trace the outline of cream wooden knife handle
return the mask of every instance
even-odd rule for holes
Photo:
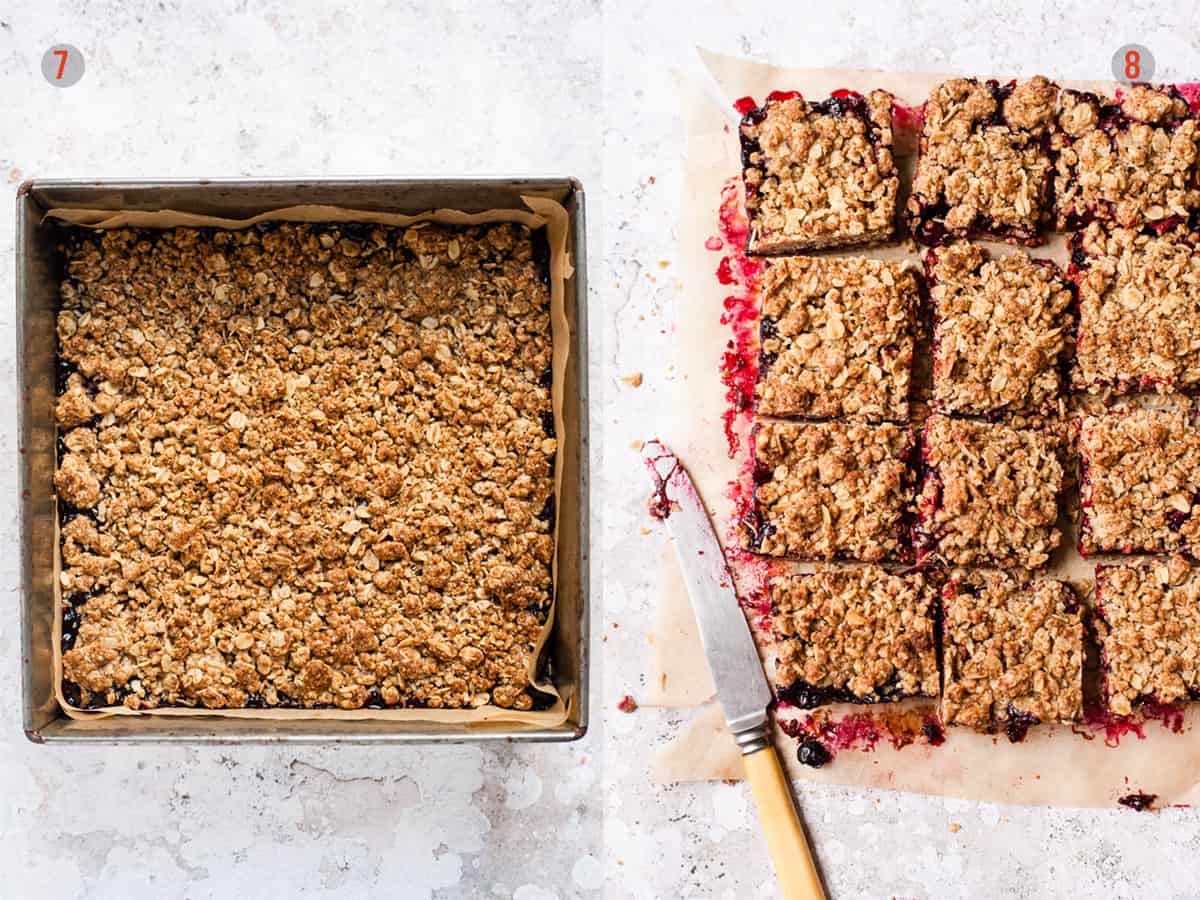
[[[782,896],[786,900],[825,900],[826,896],[792,798],[789,784],[772,745],[746,754],[743,758],[747,777],[752,789],[762,828],[765,834]]]

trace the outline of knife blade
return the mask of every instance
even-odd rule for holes
[[[655,491],[650,504],[650,514],[664,521],[674,540],[684,579],[687,585],[705,653],[729,729],[745,755],[769,744],[767,707],[774,698],[736,593],[733,578],[705,507],[691,479],[677,457],[660,441],[650,441],[643,447],[643,459],[653,478]]]

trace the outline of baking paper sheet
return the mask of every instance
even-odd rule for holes
[[[561,522],[563,441],[570,439],[564,424],[562,386],[571,344],[570,328],[565,310],[565,285],[573,270],[567,249],[569,217],[565,207],[552,199],[530,195],[521,197],[529,209],[496,209],[475,213],[438,209],[411,216],[320,205],[295,206],[265,212],[246,219],[228,219],[169,210],[153,211],[110,211],[86,209],[51,209],[44,216],[73,225],[96,228],[138,227],[143,228],[208,227],[239,230],[263,221],[313,222],[368,222],[397,227],[424,221],[461,226],[498,222],[517,222],[532,228],[546,227],[550,252],[552,355],[552,404],[556,433],[560,436],[555,465],[556,530],[553,575],[554,597],[557,597],[557,522]],[[139,716],[216,716],[246,719],[375,720],[442,723],[467,726],[484,723],[521,723],[543,728],[555,727],[567,719],[572,709],[560,696],[552,683],[537,681],[535,667],[552,628],[555,611],[553,604],[530,660],[529,673],[533,685],[556,698],[551,708],[537,711],[521,711],[490,705],[474,709],[211,709],[172,707],[136,711],[120,706],[85,711],[69,706],[62,693],[62,667],[61,648],[62,600],[59,578],[59,541],[56,532],[54,642],[55,695],[67,716],[78,719],[101,718],[116,715]]]
[[[776,729],[776,743],[792,778],[1013,803],[1073,806],[1113,806],[1119,797],[1138,791],[1158,795],[1156,806],[1200,801],[1200,714],[1194,705],[1183,713],[1179,734],[1155,720],[1141,725],[1142,739],[1132,733],[1108,740],[1104,731],[1082,726],[1036,726],[1022,744],[961,729],[949,729],[944,744],[936,747],[920,740],[896,750],[884,737],[871,750],[843,749],[822,769],[801,766],[796,759],[797,741]],[[707,91],[681,77],[679,82],[688,138],[679,222],[679,268],[686,308],[675,321],[676,396],[660,437],[683,459],[712,513],[720,538],[727,540],[733,506],[725,491],[738,472],[738,461],[729,459],[721,416],[726,407],[719,363],[732,332],[720,322],[723,301],[735,288],[719,283],[714,273],[725,251],[706,250],[705,241],[718,233],[717,212],[723,185],[740,174],[740,147],[729,109],[718,106]],[[666,745],[656,762],[655,777],[662,782],[742,778],[742,764],[708,682],[696,677],[696,661],[704,658],[695,629],[678,626],[679,616],[692,616],[670,545],[664,568],[655,643],[646,680],[660,706],[697,707],[689,726]],[[839,70],[784,69],[704,52],[700,56],[728,103],[747,95],[762,101],[771,90],[796,90],[817,101],[838,89],[888,89],[907,105],[918,107],[946,75]],[[1091,586],[1095,561],[1083,561],[1076,552],[1074,526],[1070,524],[1048,574]],[[886,707],[832,706],[834,718],[868,711],[915,720],[934,709],[931,701],[915,701]],[[911,183],[916,134],[898,134],[897,157],[903,185]],[[858,252],[881,258],[921,259],[912,243]],[[1065,243],[1059,236],[1031,253],[1066,263]],[[1112,95],[1117,86],[1111,83],[1059,82],[1064,85]],[[774,670],[772,647],[760,646],[768,673]],[[992,244],[992,253],[1014,252],[1011,246]],[[1066,496],[1063,508],[1077,508],[1076,496]],[[783,563],[782,567],[810,571],[813,566]]]

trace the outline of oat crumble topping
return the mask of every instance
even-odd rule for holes
[[[72,248],[58,321],[60,356],[74,368],[56,408],[63,448],[55,481],[63,516],[61,585],[68,614],[79,618],[77,634],[64,632],[63,675],[84,706],[331,706],[531,707],[527,670],[551,596],[553,466],[557,442],[551,434],[549,292],[535,239],[525,227],[506,224],[457,230],[428,224],[402,228],[279,224],[266,229],[87,232]]]
[[[757,389],[758,410],[760,414],[822,418],[848,416],[868,419],[906,421],[914,342],[914,318],[919,299],[917,275],[908,264],[860,258],[794,257],[769,261],[762,280],[761,356]]]
[[[1072,292],[1053,262],[1032,259],[1019,252],[995,258],[978,245],[962,242],[929,251],[927,265],[934,316],[933,367],[933,398],[935,407],[944,412],[974,415],[1045,412],[1061,404],[1060,366],[1069,344]]]
[[[918,502],[918,539],[922,559],[936,558],[953,565],[1017,565],[1034,569],[1045,565],[1062,538],[1056,523],[1064,473],[1060,457],[1060,440],[1049,431],[954,419],[934,414],[927,420],[923,435],[924,478]]]
[[[852,702],[876,702],[914,696],[938,696],[940,685],[935,645],[933,610],[936,596],[921,574],[893,575],[876,566],[776,577],[771,582],[774,627],[780,638],[775,679],[782,695],[799,684],[812,691],[815,699],[848,700]]]
[[[1150,699],[1164,704],[1200,698],[1200,570],[1181,557],[1176,556],[1143,564],[1097,567],[1097,607],[1101,617],[1099,627],[1104,688],[1109,709],[1117,715],[1130,715],[1135,704]]]
[[[1200,234],[1180,227],[1159,236],[1125,228],[1106,229],[1093,222],[1073,242],[1080,309],[1080,327],[1074,380],[1076,387],[1098,392],[1107,388],[1123,392],[1134,390],[1191,390],[1200,384]]]
[[[1083,471],[1080,497],[1083,519],[1079,549],[1086,554],[1101,552],[1174,552],[1200,549],[1200,518],[1193,517],[1193,511],[1200,502],[1200,431],[1188,411],[1132,409],[1106,415],[1084,417],[1079,440]]]
[[[861,245],[889,240],[893,235],[899,178],[893,161],[892,94],[875,90],[865,97],[850,96],[811,104],[800,98],[767,101],[763,107],[747,114],[740,127],[747,212],[750,220],[748,253],[774,254],[814,248]]]
[[[943,694],[940,713],[944,723],[991,731],[1002,725],[1018,726],[1041,722],[1073,722],[1082,719],[1083,625],[1078,600],[1067,583],[1042,577],[1025,582],[1012,574],[999,571],[977,571],[956,576],[944,590]]]
[[[1007,86],[965,78],[950,79],[935,88],[925,106],[925,122],[920,141],[918,165],[906,214],[915,237],[932,243],[946,235],[962,237],[984,235],[1030,244],[1042,243],[1038,228],[1048,220],[1051,171],[1049,141],[1059,89],[1042,75]]]
[[[1125,227],[1164,222],[1175,217],[1185,217],[1200,207],[1200,190],[1198,186],[1198,148],[1200,133],[1187,102],[1172,89],[1160,90],[1135,85],[1119,102],[1093,94],[1069,90],[1062,91],[1054,144],[1057,152],[1055,183],[1057,229],[1069,230],[1092,220],[1108,220]]]
[[[746,530],[749,548],[762,554],[800,559],[855,559],[868,562],[908,558],[904,519],[913,499],[907,464],[913,441],[909,430],[892,424],[870,425],[859,423],[789,423],[765,421],[758,423],[755,438],[756,492],[754,525]]]

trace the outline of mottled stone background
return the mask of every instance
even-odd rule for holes
[[[819,4],[412,2],[9,0],[0,15],[0,184],[41,176],[386,175],[453,173],[568,173],[584,179],[590,203],[595,566],[597,570],[593,731],[576,746],[421,748],[45,748],[24,741],[16,708],[0,712],[0,898],[225,898],[229,897],[582,898],[772,897],[775,886],[743,785],[650,786],[651,749],[681,725],[678,715],[656,710],[618,713],[619,697],[639,692],[661,535],[646,535],[640,477],[630,440],[651,437],[667,393],[672,317],[715,313],[690,308],[672,275],[681,133],[669,68],[690,63],[695,44],[781,63],[1105,77],[1114,48],[1135,41],[1154,51],[1161,80],[1200,77],[1200,51],[1191,42],[1198,4],[1128,2],[1116,8],[1078,3],[1049,14],[1041,3],[920,4],[823,2]],[[1200,897],[1200,815],[1189,809],[1150,814],[1029,809],[807,785],[798,792],[833,897]],[[16,697],[18,680],[13,306],[0,303],[0,438],[10,464],[1,468],[0,585],[7,603],[0,630],[0,694]],[[51,43],[70,42],[87,54],[87,72],[77,86],[56,91],[41,78],[40,59]],[[0,282],[12,297],[13,219],[0,213]],[[637,389],[620,379],[637,371],[645,377]]]

